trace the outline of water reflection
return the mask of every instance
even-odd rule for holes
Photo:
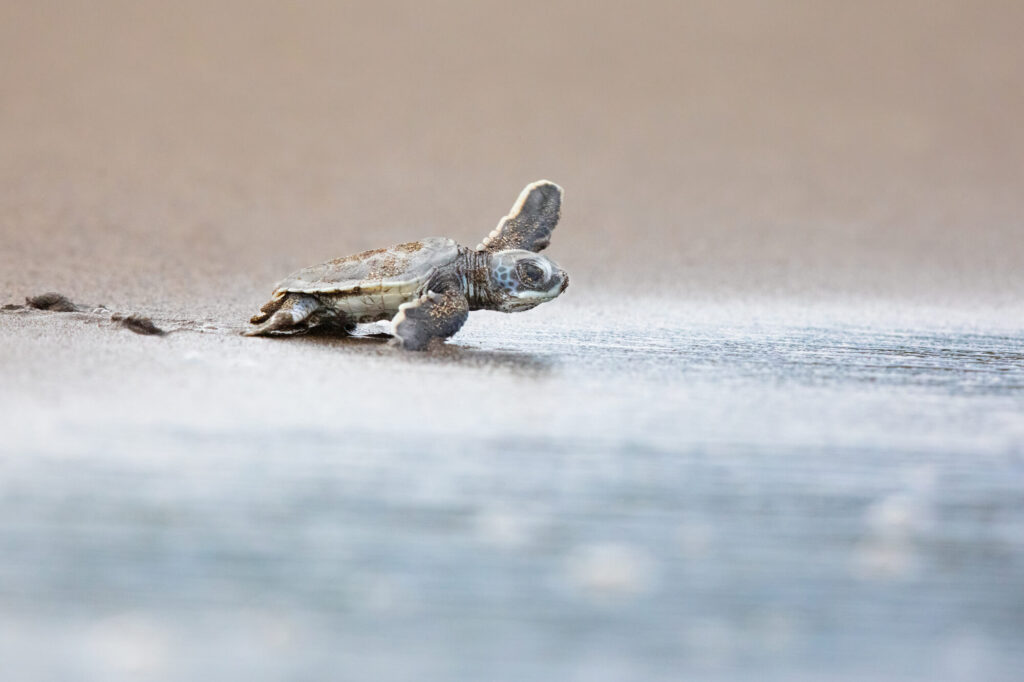
[[[477,369],[509,371],[526,375],[543,375],[559,363],[556,355],[548,353],[534,353],[523,351],[480,348],[455,342],[437,343],[429,350],[421,352],[405,352],[391,344],[393,337],[389,334],[381,332],[355,335],[313,334],[283,337],[278,340],[363,354],[377,358],[389,358],[392,362],[416,365],[445,365]]]

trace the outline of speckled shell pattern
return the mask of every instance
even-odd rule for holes
[[[371,322],[393,318],[401,304],[414,299],[428,279],[440,269],[453,267],[460,256],[460,246],[453,240],[438,236],[385,248],[372,250],[333,260],[298,271],[280,282],[274,293],[276,299],[291,293],[315,294],[321,305],[343,313],[350,322]]]

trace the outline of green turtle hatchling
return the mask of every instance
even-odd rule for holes
[[[432,339],[452,337],[462,326],[471,310],[524,311],[557,297],[568,286],[568,276],[555,262],[537,253],[546,248],[560,216],[562,188],[548,181],[538,181],[526,186],[509,213],[476,249],[467,248],[448,238],[432,237],[391,247],[367,251],[300,270],[285,278],[274,291],[271,298],[251,320],[255,327],[243,333],[248,336],[303,333],[314,328],[349,333],[359,324],[391,319],[391,332],[402,347],[417,350],[426,348]]]

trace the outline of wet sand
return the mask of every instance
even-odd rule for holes
[[[345,671],[361,679],[750,679],[1013,680],[1024,658],[1020,642],[1024,513],[1019,503],[1024,445],[1024,337],[1019,330],[983,333],[957,325],[932,330],[834,322],[821,310],[810,327],[798,311],[688,306],[666,320],[646,301],[609,328],[603,308],[549,305],[536,311],[536,325],[492,312],[442,352],[403,355],[377,341],[316,338],[253,341],[221,329],[173,328],[165,337],[143,336],[81,313],[16,312],[1,317],[0,337],[9,371],[2,391],[6,431],[0,481],[0,658],[29,679],[104,679],[132,673],[146,679],[281,679]]]
[[[78,311],[0,310],[0,658],[26,679],[306,678],[345,669],[361,679],[859,679],[1012,679],[1022,664],[1024,521],[1018,499],[1024,448],[1024,145],[1019,3],[718,4],[434,3],[336,3],[5,3],[0,12],[0,305],[55,290],[83,307]],[[565,215],[548,251],[573,277],[563,297],[526,314],[477,313],[446,349],[405,355],[374,339],[242,339],[237,333],[284,273],[324,259],[437,233],[475,245],[507,210],[524,184],[544,176],[566,187]],[[112,314],[146,316],[167,335],[140,335]]]

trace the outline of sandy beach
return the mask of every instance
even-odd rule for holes
[[[0,299],[0,412],[0,658],[19,680],[210,679],[667,680],[671,679],[1012,680],[1024,662],[1023,613],[1024,253],[1023,5],[1015,2],[537,3],[9,2],[0,3]],[[372,338],[247,339],[238,334],[284,274],[325,259],[436,234],[473,246],[504,216],[524,184],[542,177],[566,188],[563,218],[547,252],[571,274],[571,287],[557,300],[521,315],[479,312],[444,349],[409,355]],[[54,291],[80,306],[76,313],[27,309],[24,298]],[[165,335],[134,334],[112,314],[147,316]]]

